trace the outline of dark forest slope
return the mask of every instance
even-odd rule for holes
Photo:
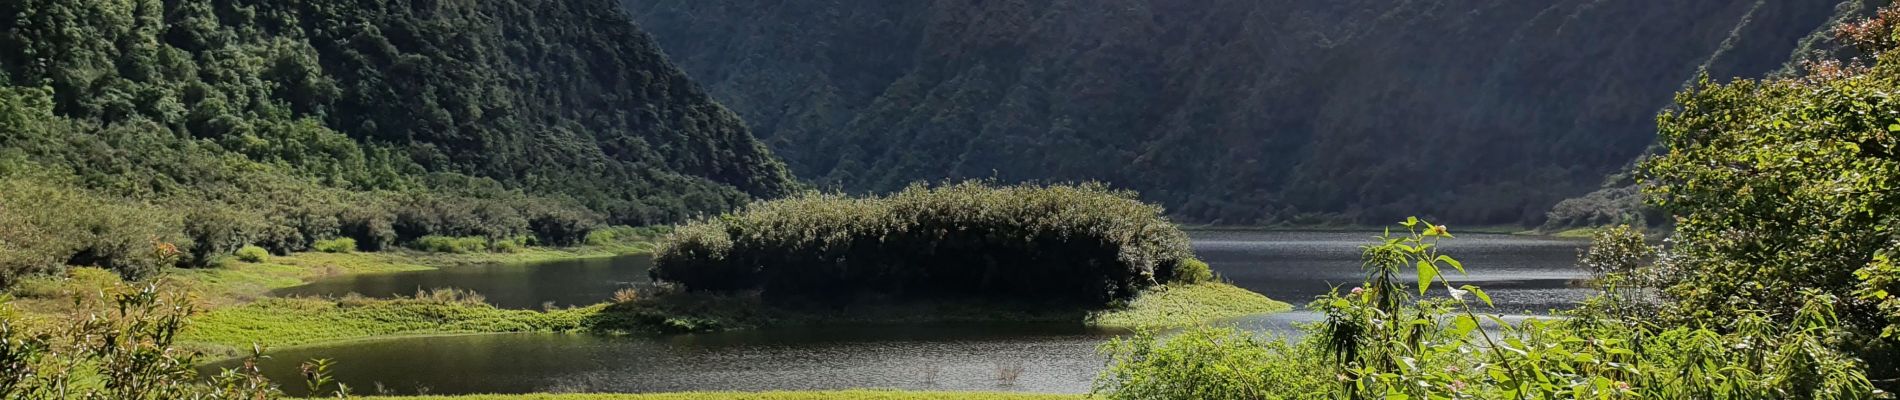
[[[421,0],[18,0],[0,2],[0,288],[23,274],[58,270],[66,265],[96,265],[136,276],[173,265],[210,266],[248,244],[279,253],[308,250],[323,240],[351,238],[365,251],[416,242],[433,235],[479,238],[498,249],[526,243],[573,245],[602,225],[668,223],[789,192],[798,184],[735,114],[715,102],[660,53],[654,43],[610,0],[500,0],[460,2]]]
[[[996,177],[1006,180],[1103,180],[1140,191],[1188,220],[1251,224],[1309,218],[1380,222],[1421,210],[1458,223],[1536,223],[1554,201],[1590,191],[1653,141],[1655,113],[1702,70],[1718,77],[1755,76],[1781,68],[1803,39],[1860,5],[1826,1],[1537,1],[971,0],[833,1],[625,0],[625,5],[678,63],[736,111],[803,177],[852,190],[889,191],[917,179]]]
[[[669,222],[692,212],[724,209],[754,196],[784,194],[792,181],[737,117],[709,98],[660,54],[652,41],[609,1],[504,0],[479,2],[310,0],[306,1],[218,0],[19,0],[0,4],[0,76],[13,87],[50,89],[56,115],[96,126],[148,125],[171,139],[196,139],[262,162],[286,165],[340,188],[379,189],[404,186],[415,172],[448,172],[492,179],[533,193],[573,197],[624,222]],[[15,149],[27,145],[17,140],[0,144]]]

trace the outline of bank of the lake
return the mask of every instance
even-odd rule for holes
[[[1070,323],[1110,329],[1165,329],[1290,310],[1290,305],[1223,282],[1164,286],[1149,290],[1125,307],[1101,311],[1067,310],[1030,311],[990,308],[974,304],[918,304],[825,312],[767,307],[756,301],[737,300],[670,305],[674,299],[653,299],[621,304],[602,303],[590,306],[541,310],[506,309],[483,303],[462,292],[440,291],[409,298],[375,299],[268,298],[213,310],[197,318],[180,339],[213,355],[234,356],[256,343],[273,347],[298,346],[389,337],[470,333],[557,332],[609,334],[661,334],[833,324],[863,325],[969,323],[1000,321],[1015,322]]]
[[[540,311],[502,309],[481,302],[480,296],[458,291],[427,291],[404,298],[376,299],[351,296],[336,298],[278,298],[270,292],[328,278],[423,271],[487,264],[527,265],[557,261],[607,258],[651,253],[651,242],[629,241],[576,247],[529,247],[510,252],[443,253],[398,249],[376,252],[312,252],[270,257],[256,262],[232,261],[218,268],[170,268],[151,282],[170,292],[179,293],[198,311],[179,339],[184,346],[214,356],[234,356],[256,344],[275,347],[414,335],[572,330],[589,311],[583,308]],[[114,273],[94,268],[72,268],[65,276],[33,278],[10,291],[10,305],[29,323],[39,325],[55,324],[71,311],[74,296],[88,296],[122,283]]]
[[[1102,366],[1098,345],[1126,331],[1092,328],[1069,319],[1070,323],[993,323],[772,325],[755,329],[676,335],[603,336],[586,334],[522,333],[411,337],[275,348],[262,366],[272,378],[296,389],[298,362],[318,358],[334,359],[338,381],[350,384],[359,393],[384,393],[371,389],[383,385],[391,394],[572,393],[658,393],[704,391],[791,391],[878,388],[929,391],[1017,391],[1051,393],[1086,393]],[[1230,285],[1298,303],[1335,287],[1347,287],[1363,280],[1359,249],[1374,232],[1191,232],[1195,253]],[[1482,286],[1498,303],[1490,312],[1510,315],[1564,307],[1582,299],[1589,290],[1570,287],[1585,275],[1573,265],[1579,241],[1544,237],[1472,233],[1443,244],[1474,269],[1453,279]],[[1310,312],[1292,311],[1220,320],[1247,330],[1282,336],[1299,335],[1293,325],[1322,318]],[[1020,365],[1023,372],[1012,385],[998,379],[999,370]],[[1152,305],[1165,297],[1148,296],[1135,309],[1162,310]],[[1168,315],[1201,307],[1189,305],[1150,315]]]
[[[1062,400],[1087,398],[1085,395],[994,392],[944,392],[856,390],[848,391],[727,392],[700,392],[645,394],[538,394],[394,397],[369,397],[364,400],[954,400]]]
[[[1281,312],[1292,306],[1225,283],[1165,286],[1151,289],[1125,307],[1105,311],[1069,310],[1022,311],[981,304],[917,304],[820,311],[779,309],[754,300],[697,301],[692,299],[650,298],[613,305],[606,294],[583,305],[548,307],[504,307],[486,302],[480,293],[420,287],[415,294],[383,293],[368,297],[348,295],[349,291],[281,297],[272,294],[313,282],[430,273],[498,264],[504,268],[533,270],[547,264],[586,259],[609,261],[639,257],[642,263],[651,246],[645,243],[567,248],[530,248],[510,253],[437,253],[408,250],[341,253],[302,253],[272,257],[260,262],[236,262],[217,269],[173,269],[160,282],[189,292],[200,311],[180,338],[185,345],[215,357],[238,356],[256,345],[278,348],[411,336],[486,333],[546,332],[628,334],[673,333],[823,324],[886,324],[1002,321],[1025,322],[1065,322],[1120,329],[1179,327],[1244,316]],[[102,285],[107,278],[45,280],[40,285],[68,287],[44,292],[74,292],[77,287]],[[55,295],[24,298],[25,309],[56,313],[64,300]],[[640,276],[640,271],[621,271],[624,275]]]

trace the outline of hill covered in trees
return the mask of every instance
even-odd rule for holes
[[[1757,76],[1782,69],[1793,54],[1810,51],[1833,21],[1870,10],[1858,1],[1644,2],[1640,1],[1452,2],[1118,0],[1102,2],[911,0],[876,2],[748,2],[725,0],[623,0],[624,4],[679,64],[740,115],[803,178],[853,191],[891,191],[918,179],[1099,180],[1138,190],[1186,220],[1240,224],[1320,221],[1383,222],[1421,211],[1455,223],[1539,223],[1556,201],[1592,191],[1654,141],[1656,113],[1701,72],[1720,79]]]
[[[277,252],[298,251],[330,237],[352,237],[372,249],[429,235],[481,236],[493,241],[573,242],[600,224],[668,223],[701,213],[726,211],[757,197],[786,194],[796,185],[783,167],[740,121],[669,63],[650,40],[610,1],[503,0],[499,1],[23,0],[0,3],[0,188],[0,273],[52,268],[65,263],[138,271],[169,264],[166,258],[183,252],[185,264],[203,264],[242,245],[259,244]]]

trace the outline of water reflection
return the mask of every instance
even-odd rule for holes
[[[281,296],[341,296],[352,293],[381,298],[413,295],[419,290],[449,288],[472,290],[483,295],[489,303],[505,308],[532,309],[549,305],[566,307],[595,304],[610,299],[616,290],[650,282],[646,273],[652,262],[650,256],[636,255],[520,264],[494,264],[461,266],[432,270],[343,276],[325,279],[300,286],[277,290],[271,294]]]
[[[646,392],[709,390],[790,390],[872,388],[944,390],[992,390],[1082,393],[1103,365],[1095,347],[1117,333],[1094,330],[1074,324],[963,324],[927,326],[840,326],[778,329],[655,338],[541,334],[520,334],[411,338],[279,351],[265,366],[279,382],[302,382],[294,375],[298,361],[323,357],[338,361],[338,378],[363,392],[379,384],[394,393],[515,393],[545,391]],[[1357,249],[1371,237],[1364,233],[1302,232],[1199,232],[1192,234],[1197,253],[1219,273],[1240,286],[1299,304],[1336,286],[1348,287],[1361,281]],[[642,257],[534,267],[504,267],[346,279],[299,288],[306,293],[370,292],[402,295],[420,287],[451,286],[476,289],[504,306],[534,306],[549,298],[569,304],[592,303],[641,276],[649,261]],[[1472,269],[1469,276],[1452,276],[1455,282],[1482,285],[1499,304],[1498,313],[1515,314],[1567,307],[1590,293],[1570,284],[1584,275],[1572,266],[1580,241],[1496,235],[1464,235],[1444,246]],[[1291,335],[1295,324],[1320,320],[1317,313],[1297,311],[1228,321],[1245,329]],[[1015,369],[1021,375],[1004,380]]]

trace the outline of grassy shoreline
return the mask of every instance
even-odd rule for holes
[[[1378,232],[1384,230],[1385,226],[1373,225],[1323,224],[1319,225],[1182,225],[1181,230],[1188,232]],[[1515,225],[1491,225],[1481,226],[1457,227],[1460,233],[1500,234],[1534,236],[1555,236],[1556,232],[1541,232],[1533,228]]]
[[[998,392],[910,391],[884,390],[849,390],[845,391],[787,391],[765,392],[693,392],[638,394],[550,394],[546,393],[507,395],[425,396],[401,397],[366,397],[365,400],[821,400],[943,400],[960,399],[983,400],[1057,400],[1080,399],[1089,397],[1081,394],[1054,394]]]
[[[410,298],[376,299],[351,296],[340,298],[278,298],[267,295],[272,290],[299,285],[313,280],[339,276],[429,270],[460,265],[490,263],[520,263],[639,254],[651,249],[649,244],[570,248],[531,248],[513,253],[432,253],[404,250],[369,253],[300,253],[254,262],[233,263],[218,269],[170,269],[157,282],[189,293],[189,300],[200,310],[180,336],[181,345],[215,358],[241,355],[255,344],[273,348],[330,345],[348,342],[425,335],[542,332],[612,334],[658,334],[719,331],[816,324],[865,324],[970,323],[1004,321],[1074,323],[1113,329],[1168,329],[1207,323],[1247,315],[1283,312],[1293,306],[1225,283],[1173,284],[1150,289],[1123,308],[1108,310],[1025,310],[984,303],[942,303],[860,307],[823,311],[767,307],[759,300],[676,295],[618,304],[605,302],[589,306],[543,310],[504,309],[482,302],[478,295],[457,291],[429,291]],[[94,292],[121,282],[113,274],[93,268],[75,268],[66,278],[42,279],[10,301],[28,314],[36,314],[48,327],[64,313],[73,294]]]
[[[604,303],[582,307],[547,310],[503,309],[450,294],[432,294],[408,299],[266,299],[210,312],[195,318],[190,328],[180,337],[194,349],[216,356],[239,356],[255,342],[275,348],[331,345],[347,342],[428,335],[536,332],[643,335],[709,332],[812,325],[863,325],[1012,322],[1073,323],[1108,329],[1132,330],[1181,328],[1250,315],[1285,312],[1293,306],[1223,282],[1161,286],[1144,293],[1125,308],[1090,312],[1085,310],[1025,311],[973,304],[923,304],[858,308],[826,313],[768,307],[751,300],[694,301],[684,305],[656,306],[648,302],[618,304]],[[669,302],[676,299],[649,299]]]
[[[191,269],[173,268],[150,282],[186,295],[184,299],[199,311],[180,335],[181,346],[213,356],[235,356],[261,338],[264,345],[276,347],[431,334],[447,334],[569,330],[590,312],[585,308],[539,311],[502,309],[479,302],[479,297],[452,291],[428,292],[414,298],[374,299],[355,297],[332,299],[270,297],[268,292],[330,277],[431,270],[466,265],[501,263],[529,263],[650,253],[651,243],[627,242],[604,245],[562,248],[533,247],[514,252],[433,253],[402,249],[374,252],[325,253],[313,252],[270,257],[259,262],[233,262],[221,268]],[[51,330],[73,311],[73,298],[89,296],[123,284],[116,274],[97,268],[71,268],[65,276],[32,278],[9,291],[7,303],[29,324]]]

